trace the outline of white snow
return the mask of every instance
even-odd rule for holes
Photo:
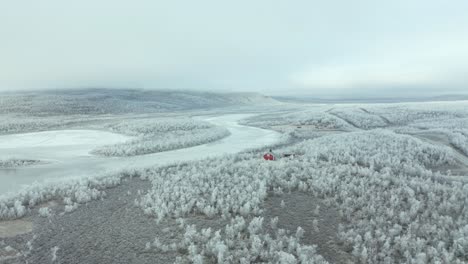
[[[48,207],[42,207],[44,208],[40,208],[39,211],[38,210],[40,216],[45,217],[49,217],[51,215],[50,211]]]
[[[58,249],[59,251],[59,247],[58,246],[54,246],[56,247],[51,248],[51,256],[52,254],[51,258],[52,257],[51,261],[54,262],[55,262],[57,258],[57,254],[56,256]]]
[[[39,149],[54,147],[76,146],[89,147],[122,142],[128,140],[130,137],[119,134],[104,131],[90,130],[56,130],[54,131],[49,131],[29,133],[6,135],[0,137],[0,150],[9,149],[22,149],[41,148]]]

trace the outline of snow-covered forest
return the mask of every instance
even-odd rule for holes
[[[7,158],[3,159],[0,159],[0,168],[12,168],[26,166],[39,163],[41,161],[35,160],[25,160],[13,158]]]
[[[307,141],[288,148],[274,150],[279,153],[295,152],[301,156],[268,163],[260,160],[257,153],[248,153],[237,156],[148,171],[143,175],[151,180],[153,187],[138,203],[146,213],[153,215],[160,220],[166,217],[183,218],[186,214],[197,213],[212,217],[217,215],[223,218],[261,216],[263,211],[262,204],[268,195],[281,195],[286,192],[306,192],[325,201],[327,205],[338,209],[343,222],[340,226],[339,238],[351,249],[355,261],[367,263],[391,263],[408,261],[452,263],[465,260],[465,227],[468,223],[468,217],[464,204],[467,200],[467,191],[463,182],[430,170],[429,167],[455,163],[449,148],[437,148],[414,138],[383,131],[372,131],[329,136]],[[271,261],[266,241],[258,252],[249,252],[251,260],[258,258],[264,261]],[[297,251],[292,253],[298,260],[302,255]],[[195,262],[196,254],[190,257]],[[246,230],[246,240],[250,235]],[[227,246],[227,250],[236,250]]]
[[[243,125],[278,131],[283,134],[282,140],[272,145],[244,150],[238,153],[192,161],[174,161],[168,164],[124,170],[62,182],[36,184],[0,197],[0,218],[4,220],[20,219],[26,217],[54,223],[71,216],[87,215],[89,210],[98,217],[105,208],[98,205],[124,203],[125,211],[134,210],[131,218],[138,219],[138,226],[152,225],[145,232],[146,238],[133,242],[144,255],[169,263],[468,263],[468,251],[468,102],[423,103],[277,106],[272,110],[254,115],[238,122]],[[92,153],[107,156],[135,156],[204,144],[229,136],[229,130],[208,122],[175,115],[171,118],[102,116],[92,122],[85,122],[87,126],[133,137],[130,141],[96,148]],[[23,247],[16,242],[16,250],[23,253],[18,259],[34,261],[47,254],[40,251],[40,239],[25,236]],[[63,246],[50,244],[49,255],[52,249],[57,260],[65,256]],[[270,147],[277,160],[267,162],[261,157]],[[49,126],[38,121],[37,129]],[[4,133],[14,133],[15,129],[3,129]],[[295,216],[300,216],[297,224],[291,224]],[[16,127],[12,118],[8,127]]]
[[[257,126],[265,128],[277,127],[286,126],[310,126],[314,129],[321,129],[319,130],[328,129],[351,129],[350,125],[345,121],[340,118],[330,114],[325,111],[320,111],[320,109],[315,109],[311,110],[306,110],[295,112],[289,112],[281,114],[267,114],[250,118],[243,120],[242,124]]]
[[[6,114],[0,115],[1,122],[0,123],[0,134],[7,134],[22,133],[53,130],[62,129],[73,127],[81,127],[87,123],[107,121],[106,120],[112,117],[103,116],[99,117],[83,115],[68,115],[46,116],[41,116],[20,114],[14,113],[16,114]]]
[[[57,90],[34,92],[27,91],[14,93],[4,93],[0,98],[0,114],[10,114],[15,113],[39,116],[70,115],[78,114],[87,115],[121,114],[136,113],[168,113],[178,111],[188,111],[201,110],[209,108],[224,107],[233,106],[237,108],[254,104],[258,106],[267,105],[278,104],[278,102],[269,97],[256,93],[242,93],[238,92],[230,93],[196,92],[192,91],[150,90],[124,89],[74,89],[70,90]]]
[[[231,134],[228,130],[222,127],[217,127],[205,122],[187,118],[183,118],[173,119],[142,119],[130,120],[120,123],[107,125],[106,128],[111,131],[120,133],[135,137],[136,138],[121,144],[102,146],[92,152],[99,155],[112,156],[131,156],[147,154],[177,149],[190,147],[215,141],[223,138]]]

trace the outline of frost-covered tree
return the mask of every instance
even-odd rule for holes
[[[221,127],[217,127],[206,122],[186,118],[172,119],[153,118],[151,119],[139,119],[108,125],[107,128],[114,132],[121,133],[135,137],[127,142],[99,147],[92,152],[96,154],[107,156],[131,156],[147,154],[195,146],[215,141],[230,135],[230,132],[226,129]]]

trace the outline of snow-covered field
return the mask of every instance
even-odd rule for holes
[[[96,146],[94,141],[66,147],[70,157],[56,152],[57,147],[37,140],[39,156],[26,156],[31,139],[21,147],[21,135],[7,135],[3,143],[18,152],[10,156],[16,159],[49,161],[2,171],[1,179],[14,190],[20,186],[15,182],[22,178],[60,181],[42,183],[5,196],[0,201],[0,213],[3,218],[24,218],[37,224],[32,232],[3,240],[11,257],[11,263],[36,262],[55,260],[73,263],[97,262],[111,263],[117,255],[120,261],[138,263],[426,263],[468,263],[468,102],[454,102],[296,106],[296,110],[278,108],[259,115],[228,115],[196,118],[184,124],[170,121],[163,127],[155,128],[153,122],[142,119],[124,125],[114,122],[106,128],[118,133],[115,144],[132,137],[145,137],[159,131],[184,130],[185,125],[196,130],[205,129],[199,120],[227,129],[231,135],[220,140],[194,147],[130,157],[108,157],[89,154]],[[278,159],[274,161],[263,161],[262,155],[270,146]],[[72,151],[81,146],[87,146],[86,152]],[[101,219],[106,219],[118,227],[109,227]],[[86,254],[93,243],[92,254]],[[295,154],[286,158],[281,154]]]

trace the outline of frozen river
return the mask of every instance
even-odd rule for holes
[[[225,154],[235,153],[247,149],[275,143],[279,138],[280,134],[273,131],[239,125],[237,121],[247,116],[245,115],[226,115],[208,118],[203,116],[203,119],[217,125],[225,127],[231,132],[230,136],[215,142],[194,147],[140,156],[128,157],[102,157],[89,154],[91,150],[100,145],[117,143],[130,139],[126,136],[97,130],[62,130],[32,133],[0,136],[0,157],[9,156],[19,159],[37,159],[46,163],[26,167],[10,169],[0,169],[0,194],[17,191],[22,187],[36,182],[59,181],[80,177],[101,174],[105,172],[129,168],[134,168],[168,164],[177,161],[184,161],[200,159]]]

